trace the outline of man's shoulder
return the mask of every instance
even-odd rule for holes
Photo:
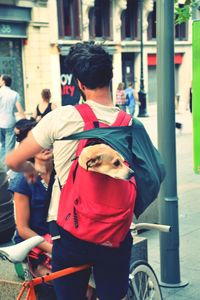
[[[13,96],[14,94],[16,98],[18,101],[19,96],[20,97],[18,92],[10,88],[9,89],[11,94],[12,92]]]
[[[80,115],[74,106],[70,105],[66,105],[68,106],[61,106],[56,108],[44,116],[38,124],[33,128],[32,132],[36,135],[44,136],[44,134],[43,130],[57,136],[58,135],[59,137],[61,132],[62,133],[66,131],[66,126],[67,128],[76,127],[81,121],[82,123],[82,119]]]
[[[76,108],[74,107],[76,106],[71,105],[68,105],[64,106],[60,106],[51,111],[50,113],[45,116],[45,117],[49,115],[50,116],[58,117],[62,119],[62,116],[64,119],[71,118],[74,116],[77,116],[78,114],[78,112]]]
[[[3,86],[2,88],[1,86],[0,92],[2,95],[6,95],[10,97],[11,99],[15,98],[14,99],[18,100],[19,98],[20,97],[18,92],[14,90],[7,86]]]
[[[132,92],[132,88],[129,87],[125,89],[125,92],[128,93]]]

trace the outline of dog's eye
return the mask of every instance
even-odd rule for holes
[[[117,159],[113,164],[115,164],[113,165],[117,167],[121,165],[119,164],[121,164],[119,160]]]

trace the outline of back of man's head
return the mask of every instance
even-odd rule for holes
[[[132,82],[131,81],[128,85],[129,87],[134,88],[134,83]]]
[[[10,87],[12,83],[12,79],[9,75],[3,74],[4,75],[0,75],[2,76],[2,80],[4,81],[5,85],[6,86]]]
[[[70,69],[76,80],[77,79],[89,89],[101,88],[109,85],[111,80],[113,76],[112,60],[109,54],[105,51],[101,45],[95,45],[94,42],[84,42],[82,43],[78,43],[71,47],[71,48],[65,62],[66,66]]]

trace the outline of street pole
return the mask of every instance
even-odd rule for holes
[[[177,189],[176,160],[175,126],[175,108],[174,67],[174,0],[157,0],[157,73],[158,125],[158,146],[166,168],[166,177],[163,183],[160,194],[160,223],[170,225],[173,230],[169,233],[160,233],[160,250],[161,272],[161,286],[170,287],[181,287],[187,285],[187,282],[182,282],[180,278],[179,240],[178,202]]]
[[[140,91],[138,92],[138,96],[140,104],[139,109],[138,117],[148,117],[147,110],[147,104],[146,93],[144,87],[144,76],[143,65],[143,61],[144,57],[143,52],[144,45],[143,44],[143,1],[145,0],[139,0],[140,8],[140,51],[141,55],[140,66]]]

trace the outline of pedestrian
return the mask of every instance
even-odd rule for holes
[[[31,273],[33,277],[42,276],[51,272],[52,267],[51,263],[52,247],[52,241],[49,232],[49,227],[46,218],[46,203],[48,200],[48,186],[53,165],[52,156],[52,152],[48,150],[43,150],[28,162],[28,166],[24,172],[17,173],[15,172],[9,171],[10,178],[9,183],[9,190],[13,195],[15,210],[15,216],[17,227],[13,240],[16,244],[36,235],[40,235],[44,237],[45,241],[33,249],[28,255],[28,262]],[[36,121],[21,119],[16,123],[15,130],[17,142],[21,143],[27,135],[30,130],[37,124]],[[55,300],[55,294],[52,285],[43,285],[37,290],[39,298],[44,299]],[[20,277],[23,276],[19,270],[19,266],[15,265],[16,272]]]
[[[121,81],[118,85],[116,92],[116,106],[117,106],[121,109],[126,112],[127,103],[126,94],[124,88],[124,83],[122,82]]]
[[[189,108],[191,114],[192,112],[192,85],[189,89],[189,93],[186,103],[186,110],[188,110]]]
[[[135,112],[136,102],[137,101],[138,101],[137,93],[136,92],[134,88],[134,84],[131,82],[130,82],[127,89],[125,89],[126,97],[128,104],[127,104],[130,115],[133,117]]]
[[[19,243],[23,240],[38,234],[43,235],[48,233],[48,228],[44,213],[47,189],[51,172],[53,168],[52,151],[48,150],[42,150],[27,162],[27,167],[24,171],[19,173],[10,171],[9,190],[14,194],[15,211],[17,227],[15,238],[15,242]],[[26,137],[31,129],[36,125],[35,121],[23,119],[16,122],[15,129],[16,139],[20,144]],[[43,250],[51,254],[53,246],[45,242],[38,246]]]
[[[15,225],[14,214],[13,199],[12,194],[8,189],[8,177],[5,171],[4,166],[2,162],[0,162],[0,244],[6,243],[10,241],[11,241],[15,231]]]
[[[11,89],[12,80],[10,76],[4,74],[0,76],[0,145],[1,143],[0,152],[0,161],[4,163],[5,157],[5,155],[15,147],[15,138],[14,127],[16,122],[15,115],[15,108],[16,108],[20,115],[20,117],[25,118],[25,115],[22,107],[20,103],[20,98],[19,94],[15,91]]]
[[[191,114],[192,112],[192,87],[190,87],[189,92],[189,107]]]
[[[132,237],[129,230],[124,239],[117,248],[110,247],[110,244],[101,245],[84,240],[84,235],[81,240],[59,226],[58,225],[58,232],[61,238],[54,239],[53,244],[53,271],[57,271],[69,266],[77,265],[92,262],[96,285],[97,297],[102,300],[117,300],[126,299],[128,286],[129,266],[132,244]],[[6,161],[9,167],[16,170],[22,169],[26,167],[26,159],[34,155],[42,149],[53,147],[54,162],[57,179],[54,184],[48,220],[57,220],[57,214],[60,189],[65,183],[75,156],[78,144],[78,140],[62,141],[56,140],[84,130],[84,123],[82,118],[75,107],[71,106],[62,106],[51,112],[42,119],[18,148],[12,151],[7,157]],[[110,125],[114,123],[119,114],[119,108],[113,105],[113,102],[110,89],[110,85],[113,75],[112,61],[109,55],[101,45],[95,45],[94,42],[84,42],[75,44],[70,50],[66,60],[67,65],[76,80],[81,93],[87,104],[92,110],[101,122]],[[90,273],[88,269],[69,276],[65,276],[54,281],[57,299],[62,300],[66,299],[66,294],[68,300],[81,299],[85,299],[86,291]]]
[[[34,156],[34,163],[29,162],[30,168],[23,173],[19,173],[10,180],[9,186],[9,190],[13,193],[13,197],[15,206],[15,215],[17,227],[14,239],[15,243],[19,243],[24,240],[36,235],[41,235],[45,237],[45,241],[37,246],[38,250],[34,258],[32,260],[30,255],[31,270],[37,275],[43,275],[51,270],[50,260],[48,255],[45,254],[47,253],[51,255],[52,251],[52,245],[47,222],[46,221],[44,212],[46,207],[47,189],[52,169],[52,160],[51,156],[48,160],[43,159],[44,152],[49,150],[44,150]],[[44,258],[41,262],[39,259],[42,254]]]
[[[37,105],[35,113],[33,114],[33,118],[38,122],[48,113],[57,107],[58,106],[54,103],[50,102],[51,100],[51,93],[50,89],[43,89],[41,93],[41,100],[39,104]]]

